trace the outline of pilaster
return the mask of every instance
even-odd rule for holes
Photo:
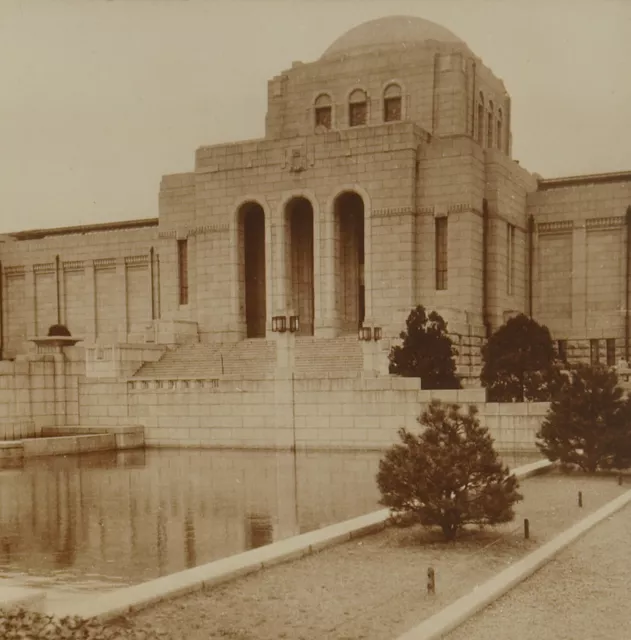
[[[37,334],[36,303],[35,276],[33,265],[29,265],[25,270],[25,295],[26,317],[26,336],[33,336]]]
[[[86,266],[85,271],[85,288],[86,304],[84,310],[86,318],[85,324],[86,328],[85,340],[92,343],[96,341],[97,330],[96,317],[96,277],[94,264],[91,260]]]
[[[586,327],[587,315],[587,230],[585,224],[579,225],[575,224],[572,234],[572,272],[573,276],[571,285],[572,289],[572,327],[573,331],[582,330]]]

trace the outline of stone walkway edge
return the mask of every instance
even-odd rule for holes
[[[397,640],[439,640],[525,580],[599,523],[613,515],[631,502],[631,490],[629,490],[554,538],[522,559],[513,564],[486,582],[397,638]]]
[[[75,615],[105,622],[142,609],[167,599],[181,596],[208,587],[216,586],[276,564],[291,561],[346,541],[382,530],[385,526],[390,514],[389,509],[382,509],[374,512],[261,547],[166,576],[99,595],[81,604],[69,604],[63,608],[59,605],[48,612],[60,616]],[[520,480],[546,471],[553,465],[548,460],[541,460],[512,470]]]

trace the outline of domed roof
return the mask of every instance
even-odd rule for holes
[[[372,50],[395,49],[431,41],[459,44],[465,44],[462,40],[447,29],[430,21],[421,18],[408,16],[390,16],[369,21],[352,28],[336,40],[323,54],[321,58],[330,58],[345,55],[363,53]]]

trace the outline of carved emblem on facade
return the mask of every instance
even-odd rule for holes
[[[290,157],[290,164],[289,168],[292,173],[298,173],[307,170],[307,160],[306,155],[302,149],[292,149]]]

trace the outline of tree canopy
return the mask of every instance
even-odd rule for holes
[[[487,429],[479,424],[476,407],[470,406],[467,412],[461,412],[459,405],[444,405],[435,400],[417,420],[425,428],[418,436],[403,428],[398,432],[402,443],[393,445],[380,462],[377,481],[382,497],[380,503],[391,509],[393,515],[413,515],[423,526],[440,526],[446,539],[453,540],[465,524],[492,525],[511,521],[514,517],[513,505],[521,499],[517,478],[499,460]]]
[[[421,384],[424,389],[461,389],[460,381],[456,373],[455,357],[457,353],[447,333],[447,323],[435,310],[428,314],[423,306],[419,305],[411,311],[406,321],[406,330],[400,333],[402,344],[393,347],[389,355],[389,373],[407,377],[417,377],[421,379]]]
[[[569,379],[560,391],[557,398],[553,401],[537,435],[537,445],[541,452],[552,461],[558,461],[567,466],[577,466],[585,471],[593,472],[597,469],[623,469],[631,466],[631,404],[618,384],[617,373],[603,366],[578,363],[569,368]]]
[[[483,367],[481,373],[481,383],[487,388],[489,401],[498,402],[548,401],[558,392],[563,381],[560,363],[556,362],[554,346],[548,328],[520,313],[497,329],[482,348]]]

